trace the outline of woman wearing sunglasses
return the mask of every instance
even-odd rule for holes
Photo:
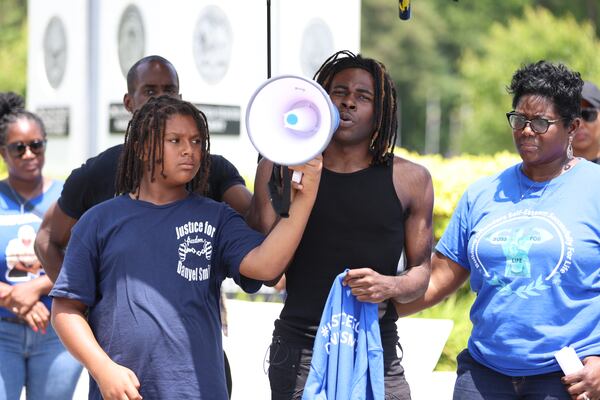
[[[587,80],[582,88],[581,116],[582,122],[577,132],[573,141],[573,147],[575,156],[580,156],[596,163],[600,164],[600,119],[598,116],[600,109],[600,90],[597,86]]]
[[[569,70],[563,65],[541,61],[523,67],[514,74],[509,88],[513,110],[507,114],[515,145],[522,161],[495,175],[481,180],[470,186],[463,195],[443,236],[438,243],[432,258],[432,275],[426,294],[414,303],[397,306],[399,313],[408,314],[438,303],[456,290],[469,278],[471,287],[477,295],[470,312],[473,327],[467,348],[457,356],[458,367],[454,393],[454,400],[566,399],[600,400],[600,166],[583,159],[573,157],[572,140],[580,124],[581,81],[579,74]],[[584,368],[565,377],[555,357],[556,352],[570,345],[583,361]]]
[[[43,124],[38,116],[24,109],[23,98],[13,93],[0,93],[0,152],[8,174],[7,178],[0,182],[0,400],[17,400],[25,385],[28,399],[71,399],[82,368],[73,357],[65,350],[49,322],[51,300],[47,297],[52,285],[34,253],[33,242],[45,211],[58,197],[62,188],[62,183],[43,177],[42,172],[46,142],[46,135]]]

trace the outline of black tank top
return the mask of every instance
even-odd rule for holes
[[[338,173],[323,169],[318,194],[302,239],[286,274],[287,297],[279,320],[275,322],[275,335],[280,336],[289,342],[304,346],[312,346],[326,300],[335,277],[346,269],[369,267],[381,274],[396,275],[404,244],[404,216],[402,204],[398,198],[392,180],[393,165],[380,165],[367,168],[354,173]],[[395,309],[388,301],[380,305],[380,327],[384,349],[394,347],[398,339],[395,322],[398,318]]]

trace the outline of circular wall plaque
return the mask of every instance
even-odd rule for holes
[[[197,69],[202,78],[209,84],[216,84],[224,77],[228,70],[231,58],[233,35],[231,25],[227,16],[219,7],[212,5],[204,8],[198,18],[195,28],[193,40],[193,53]]]
[[[300,51],[300,61],[303,74],[312,77],[326,59],[334,53],[334,41],[332,32],[326,22],[318,18],[316,18],[309,21],[302,35]]]
[[[126,77],[129,69],[133,64],[144,56],[145,48],[145,40],[144,25],[141,13],[136,5],[129,5],[124,11],[120,19],[119,24],[117,42],[118,40],[118,53],[120,66],[123,76]]]
[[[62,21],[59,17],[54,16],[49,21],[44,33],[43,41],[44,65],[47,79],[52,88],[58,88],[64,77],[67,59],[67,45],[66,32]]]

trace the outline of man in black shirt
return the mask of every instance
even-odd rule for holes
[[[393,82],[380,62],[344,50],[331,56],[316,73],[315,78],[329,94],[340,115],[340,124],[323,153],[323,167],[318,195],[299,246],[285,274],[287,296],[280,317],[276,320],[269,360],[269,377],[273,400],[300,399],[311,368],[313,347],[328,294],[337,275],[347,270],[344,281],[359,301],[379,304],[379,324],[382,347],[386,399],[410,399],[410,392],[396,349],[398,341],[394,303],[406,303],[418,298],[425,292],[429,281],[432,233],[433,188],[429,172],[423,167],[393,154],[397,123],[396,94]],[[255,181],[253,225],[267,233],[278,220],[271,203],[268,184],[273,168],[272,162],[263,158],[258,165]],[[399,267],[404,266],[402,255],[404,250],[406,270],[399,274]]]

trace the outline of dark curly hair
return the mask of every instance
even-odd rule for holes
[[[562,64],[553,64],[544,60],[524,66],[514,73],[510,86],[506,88],[509,94],[513,95],[512,105],[514,109],[522,97],[526,95],[536,95],[545,97],[551,100],[554,104],[559,115],[564,119],[565,125],[571,123],[574,119],[580,115],[581,92],[583,85],[583,81],[578,72],[572,71]]]
[[[12,92],[0,93],[0,146],[6,145],[9,126],[13,123],[22,118],[28,119],[38,124],[44,138],[46,137],[46,132],[44,124],[40,117],[33,113],[25,110],[25,103],[23,98],[17,94]]]
[[[155,178],[156,166],[161,165],[160,173],[164,178],[164,137],[167,120],[174,115],[192,116],[202,139],[201,148],[201,163],[199,171],[187,185],[188,191],[206,194],[210,161],[209,153],[210,143],[208,125],[205,115],[191,103],[165,95],[149,99],[140,109],[135,112],[126,132],[124,147],[119,163],[116,188],[118,194],[135,193],[139,187],[145,171],[149,172],[152,182]],[[143,162],[144,158],[149,162]]]
[[[375,128],[372,134],[369,150],[373,157],[372,164],[386,164],[392,161],[397,132],[398,121],[397,116],[397,97],[394,82],[388,74],[384,65],[378,61],[370,58],[364,58],[360,54],[356,55],[348,50],[344,50],[335,53],[327,59],[314,75],[314,79],[329,93],[334,76],[343,70],[351,68],[360,68],[370,73],[374,79],[375,89],[374,116]]]

